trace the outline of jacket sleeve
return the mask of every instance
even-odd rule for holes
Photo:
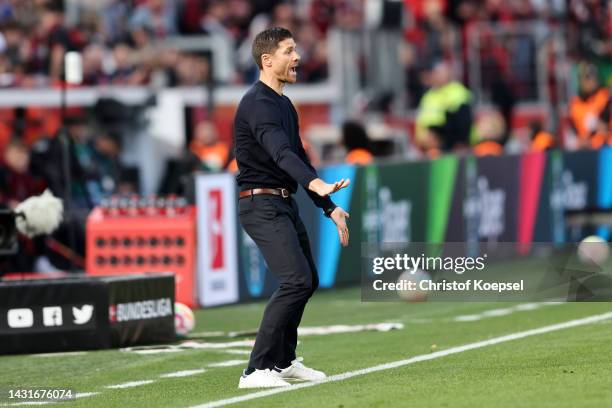
[[[305,187],[306,192],[315,205],[319,208],[323,210],[325,216],[330,217],[331,213],[336,207],[335,203],[331,199],[329,196],[322,197],[316,193],[312,191]],[[311,171],[317,174],[308,157],[304,149],[302,144],[300,142],[299,149],[299,155],[307,166],[311,169]]]

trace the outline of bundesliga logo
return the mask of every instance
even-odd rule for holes
[[[121,303],[109,306],[109,321],[112,323],[139,320],[151,319],[168,316],[172,314],[172,303],[170,298],[163,298],[159,299],[148,300],[126,303]]]

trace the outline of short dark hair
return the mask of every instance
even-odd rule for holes
[[[261,58],[263,54],[272,54],[277,49],[280,42],[288,38],[293,38],[292,33],[287,29],[280,27],[272,27],[260,32],[254,39],[252,47],[252,55],[255,62],[261,71],[263,68]]]

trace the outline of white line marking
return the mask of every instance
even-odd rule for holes
[[[324,335],[342,333],[350,333],[364,331],[377,331],[386,332],[392,330],[400,330],[404,328],[403,323],[391,322],[387,322],[383,323],[379,323],[359,325],[336,325],[316,327],[310,327],[298,328],[298,336],[315,335]]]
[[[254,339],[248,339],[244,340],[227,342],[213,342],[215,343],[208,342],[186,341],[178,345],[172,344],[161,346],[156,345],[154,346],[145,346],[129,347],[120,349],[121,352],[128,352],[145,355],[149,354],[172,353],[180,352],[185,350],[200,349],[217,350],[222,351],[222,350],[234,347],[247,347],[252,348],[255,341]]]
[[[565,329],[589,324],[598,322],[612,318],[612,312],[596,315],[584,318],[510,334],[486,340],[455,347],[428,354],[420,355],[409,358],[362,369],[343,373],[331,376],[323,380],[296,384],[286,387],[278,388],[256,392],[244,395],[202,404],[192,408],[211,408],[224,406],[236,403],[265,397],[281,393],[293,391],[326,383],[339,381],[354,377],[404,366],[424,361],[432,360],[454,354],[515,340]]]
[[[188,370],[173,372],[165,374],[160,375],[160,378],[175,378],[191,376],[199,374],[206,372],[206,370],[204,369],[195,369],[191,370]]]
[[[86,392],[82,393],[78,393],[74,396],[77,398],[85,398],[93,396],[100,394],[99,392]]]
[[[482,315],[484,317],[494,317],[507,315],[511,314],[515,311],[514,310],[510,308],[506,308],[508,309],[494,309],[483,312]]]
[[[540,307],[537,303],[527,303],[519,305],[518,305],[514,308],[519,311],[523,311],[534,310]]]
[[[461,315],[463,316],[458,316],[453,319],[454,321],[461,322],[476,321],[482,319],[481,315]]]
[[[255,339],[247,339],[245,340],[236,341],[228,342],[205,342],[187,341],[182,343],[177,347],[187,349],[223,349],[235,347],[254,347]]]
[[[153,380],[143,380],[139,381],[136,381],[128,382],[120,384],[105,386],[105,388],[112,389],[120,389],[129,388],[150,384],[156,381]]]
[[[462,322],[477,321],[489,317],[495,317],[508,315],[516,312],[525,311],[529,311],[538,309],[545,306],[550,306],[562,304],[565,302],[540,302],[538,303],[526,303],[517,305],[512,307],[496,309],[487,310],[478,314],[468,315],[460,315],[453,318],[453,321]]]
[[[219,350],[225,353],[232,354],[245,355],[249,355],[251,354],[251,350],[247,350],[231,349],[228,349],[224,350]]]
[[[248,363],[248,360],[227,360],[229,361],[224,361],[216,363],[209,364],[207,367],[227,367],[239,365],[243,364]]]
[[[391,330],[404,328],[404,324],[397,322],[385,322],[381,323],[377,323],[357,325],[339,325],[308,327],[302,327],[298,328],[298,332],[299,336],[316,335],[322,335],[342,333],[350,333],[360,331],[381,331],[385,332]],[[256,336],[257,332],[257,329],[253,329],[249,330],[224,332],[220,331],[208,332],[203,332],[190,334],[190,337],[205,337],[226,336],[232,338],[250,336]]]
[[[209,331],[207,332],[201,332],[189,333],[188,337],[220,337],[225,336],[228,334],[226,332],[220,331]]]

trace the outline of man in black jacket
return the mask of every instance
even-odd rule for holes
[[[318,286],[318,276],[305,227],[301,221],[296,203],[291,196],[296,192],[298,184],[302,185],[314,203],[336,224],[342,246],[348,245],[349,233],[346,224],[347,213],[331,201],[329,195],[349,185],[350,180],[344,179],[329,185],[318,177],[305,152],[300,139],[297,113],[289,98],[283,95],[284,84],[296,82],[300,57],[296,50],[296,44],[291,33],[284,28],[270,28],[256,35],[252,49],[253,56],[260,69],[260,78],[243,97],[238,107],[234,122],[235,150],[238,169],[237,182],[240,187],[239,216],[242,226],[260,249],[269,268],[279,280],[279,286],[267,304],[251,355],[248,367],[239,380],[239,388],[277,387],[290,385],[285,379],[316,380],[326,378],[324,373],[307,367],[296,357],[297,331],[306,303]]]

